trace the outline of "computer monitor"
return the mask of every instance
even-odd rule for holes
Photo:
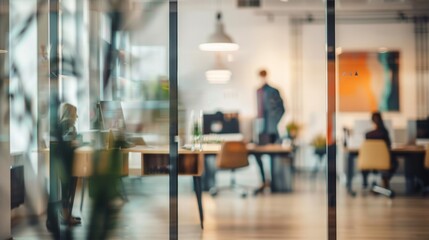
[[[206,134],[233,134],[240,133],[238,115],[239,117],[239,114],[234,112],[235,113],[227,113],[217,112],[213,114],[203,114],[203,133]]]
[[[348,143],[348,147],[360,147],[363,142],[365,139],[365,134],[370,131],[374,129],[374,127],[372,121],[368,119],[358,119],[354,121],[352,132],[353,133],[349,136]],[[390,138],[392,142],[395,142],[393,129],[393,125],[392,120],[388,119],[383,121],[385,126],[389,133]]]
[[[102,125],[102,129],[106,130],[113,129],[125,129],[125,121],[121,103],[120,101],[100,101],[99,103],[99,107]]]
[[[424,140],[429,140],[429,118],[426,119],[410,120],[409,119],[407,124],[408,134],[408,141],[410,144],[414,144],[419,140],[426,139]]]
[[[426,119],[418,120],[417,119],[416,126],[416,135],[417,139],[429,139],[429,118]]]

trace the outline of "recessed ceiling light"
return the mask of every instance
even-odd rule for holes
[[[279,0],[282,2],[288,2],[290,0]]]

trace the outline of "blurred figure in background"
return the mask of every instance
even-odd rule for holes
[[[77,108],[69,103],[62,103],[59,108],[59,124],[63,143],[63,147],[61,155],[62,166],[62,170],[60,175],[61,181],[61,195],[63,211],[63,220],[70,225],[75,225],[81,223],[81,219],[77,217],[72,217],[72,210],[73,206],[74,194],[76,189],[77,179],[74,177],[72,177],[72,172],[74,151],[78,144],[77,137],[77,133],[75,125],[78,117],[77,112]]]
[[[391,142],[390,137],[388,131],[385,126],[380,112],[373,112],[371,118],[374,125],[374,129],[366,133],[365,136],[366,139],[376,139],[383,140],[386,144],[390,152],[391,148]],[[382,173],[382,185],[386,188],[390,188],[390,180],[393,176],[396,171],[398,164],[397,160],[393,157],[391,153],[390,153],[391,169],[388,171]],[[366,188],[368,187],[368,177],[369,171],[362,171],[363,183],[363,187]]]
[[[262,128],[259,134],[259,140],[258,144],[262,145],[267,144],[279,142],[280,139],[277,127],[280,120],[285,112],[283,101],[278,90],[268,84],[267,74],[268,76],[267,70],[261,69],[259,72],[259,76],[263,85],[257,90],[257,97],[258,119],[262,120]],[[261,155],[255,154],[256,161],[260,169],[262,184],[259,189],[255,190],[255,194],[260,193],[264,188],[269,186],[269,182],[266,180]]]

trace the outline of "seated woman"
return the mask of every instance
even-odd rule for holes
[[[388,131],[385,126],[381,115],[379,112],[374,112],[371,117],[372,121],[374,124],[375,129],[366,133],[365,137],[367,138],[365,139],[378,139],[383,140],[386,144],[389,150],[391,149],[391,142]],[[393,176],[397,169],[398,165],[398,163],[396,159],[392,157],[392,154],[390,154],[391,167],[389,171],[385,172],[382,173],[382,175],[383,187],[388,188],[390,187],[390,180]],[[362,171],[363,181],[363,186],[365,189],[368,185],[368,177],[369,171]]]

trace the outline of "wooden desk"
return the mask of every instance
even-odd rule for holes
[[[263,145],[249,144],[248,143],[247,148],[250,154],[258,153],[275,154],[290,154],[292,151],[292,147],[288,146],[283,146],[280,144],[271,144]]]
[[[273,144],[261,145],[249,144],[248,147],[249,154],[255,155],[255,156],[259,155],[260,156],[265,154],[270,156],[270,162],[271,176],[270,189],[272,193],[281,192],[288,192],[292,191],[293,182],[294,162],[293,149],[289,146],[283,146],[279,144]]]
[[[272,192],[288,192],[292,190],[291,185],[292,187],[293,159],[293,151],[291,147],[278,144],[259,145],[253,144],[248,144],[247,147],[249,155],[262,155],[266,154],[270,156],[271,174],[271,183],[270,188]],[[214,185],[216,168],[214,164],[209,161],[208,156],[215,156],[220,149],[220,145],[219,144],[216,150],[216,145],[210,145],[207,147],[203,147],[204,156],[206,160],[204,162],[205,166],[204,169],[203,181],[204,189],[208,190]]]
[[[410,146],[404,145],[402,146],[394,146],[391,150],[392,155],[395,157],[404,157],[405,161],[404,163],[405,169],[404,167],[406,182],[406,192],[411,194],[414,183],[414,177],[416,176],[415,169],[424,169],[423,163],[425,152],[425,148],[422,146]],[[359,148],[346,148],[345,152],[347,156],[346,183],[347,190],[350,195],[354,196],[356,193],[352,189],[352,183],[354,172],[355,159],[359,153]]]
[[[220,150],[220,144],[215,144],[213,145],[204,145],[202,151],[193,151],[180,148],[178,151],[179,155],[178,166],[178,171],[179,175],[192,176],[199,210],[201,227],[203,228],[203,213],[201,187],[201,176],[204,171],[204,159],[205,155],[216,155]],[[134,147],[121,149],[123,159],[122,172],[128,172],[128,153],[141,153],[141,169],[140,174],[144,176],[165,175],[169,173],[169,150],[168,146],[158,146],[154,147],[146,146],[138,146]],[[248,145],[249,154],[268,154],[274,156],[288,157],[292,150],[290,147],[284,147],[280,145],[268,145],[260,146],[252,144]],[[94,149],[88,146],[77,148],[75,152],[82,160],[91,161]],[[276,179],[275,167],[273,167],[276,163],[273,157],[271,158],[272,172],[272,179]],[[278,187],[272,180],[272,190],[276,191]],[[49,153],[49,149],[45,149],[44,151]]]
[[[146,146],[138,146],[130,148],[122,149],[123,153],[141,153],[141,175],[164,175],[169,173],[169,150],[168,146],[156,146],[152,147]],[[204,170],[204,160],[203,155],[208,152],[210,153],[213,151],[194,151],[183,149],[178,150],[179,155],[178,164],[178,175],[201,176]]]
[[[151,147],[147,146],[137,146],[135,147],[122,149],[123,153],[141,153],[141,175],[155,175],[168,174],[169,170],[168,168],[169,158],[169,150],[168,146],[155,146]],[[220,150],[220,144],[211,144],[209,145],[204,145],[201,151],[197,150],[193,151],[181,148],[178,149],[179,156],[178,167],[179,175],[201,176],[204,170],[204,155],[216,155]],[[273,144],[261,146],[253,144],[248,144],[247,148],[250,154],[265,154],[283,156],[288,156],[292,153],[292,149],[289,147],[285,147],[278,144]]]
[[[181,148],[179,148],[178,171],[179,175],[192,176],[199,210],[201,227],[203,228],[203,214],[202,199],[201,176],[204,172],[205,156],[218,154],[221,148],[221,144],[206,144],[201,151],[193,151]],[[140,174],[144,176],[165,175],[169,173],[169,150],[168,146],[138,146],[130,148],[122,149],[123,153],[141,153],[141,170]],[[261,146],[250,144],[248,146],[249,154],[269,154],[275,156],[288,156],[292,152],[291,148],[281,146],[277,144]],[[275,166],[279,162],[274,160],[274,157],[271,157],[272,180],[277,179],[276,175]],[[282,188],[282,184],[276,184],[276,181],[272,181],[271,190],[275,192]],[[126,158],[124,161],[128,162]]]
[[[192,176],[193,178],[194,187],[199,211],[201,229],[203,229],[204,225],[204,216],[203,212],[202,199],[201,176],[204,170],[204,154],[216,152],[219,150],[193,151],[180,148],[178,151],[179,156],[178,163],[178,175]],[[136,146],[136,147],[121,149],[127,158],[129,153],[141,153],[141,170],[140,174],[144,176],[165,175],[169,173],[170,166],[169,151],[168,146]]]

